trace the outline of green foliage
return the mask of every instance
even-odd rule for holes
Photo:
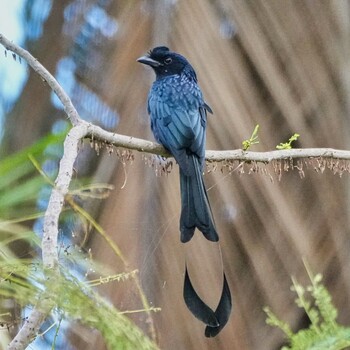
[[[0,267],[0,296],[4,298],[14,298],[21,306],[32,305],[40,305],[42,298],[49,300],[55,308],[53,312],[57,313],[66,319],[78,321],[88,326],[99,330],[104,338],[106,344],[109,349],[141,349],[157,349],[156,345],[136,326],[121,312],[114,307],[91,289],[89,282],[82,282],[70,274],[67,270],[61,269],[61,275],[48,277],[47,271],[45,277],[40,262],[19,261],[17,258],[6,262],[2,261]],[[100,279],[101,283],[115,281],[122,281],[133,277],[134,271],[130,273],[124,273],[114,276],[108,276],[103,279]],[[155,308],[152,308],[148,311],[159,311]],[[96,279],[90,283],[96,285]],[[55,282],[52,283],[53,278]]]
[[[258,123],[255,127],[253,132],[249,139],[243,141],[242,143],[242,147],[243,151],[247,151],[251,146],[255,144],[259,144],[258,135],[259,125]]]
[[[337,315],[337,311],[332,303],[330,294],[321,282],[322,278],[320,274],[313,276],[308,268],[307,268],[311,284],[305,288],[292,277],[293,286],[291,288],[297,295],[295,301],[297,306],[305,311],[310,321],[309,328],[300,330],[294,334],[288,324],[278,319],[268,307],[263,308],[267,315],[267,324],[281,329],[285,334],[288,340],[289,346],[285,346],[280,350],[335,350],[348,349],[350,346],[350,328],[339,325],[336,321]]]
[[[0,160],[0,211],[1,215],[0,219],[9,219],[13,216],[19,217],[35,211],[35,203],[39,191],[45,183],[45,181],[36,170],[29,158],[30,154],[40,161],[43,159],[49,159],[48,155],[43,152],[51,146],[57,146],[63,142],[65,133],[59,134],[52,134],[43,138],[31,146],[19,152],[4,158]]]
[[[281,150],[292,149],[292,142],[297,140],[300,136],[299,134],[295,133],[289,138],[288,142],[284,143],[280,143],[280,144],[276,146],[276,149]]]

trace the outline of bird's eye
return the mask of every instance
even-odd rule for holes
[[[172,62],[172,58],[169,57],[164,60],[165,64],[170,64]]]

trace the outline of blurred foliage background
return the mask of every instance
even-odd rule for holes
[[[271,150],[295,133],[302,135],[294,147],[328,147],[349,149],[350,75],[350,6],[348,1],[236,0],[142,0],[24,0],[16,2],[15,23],[10,22],[9,1],[1,1],[1,32],[29,50],[58,80],[67,91],[82,118],[123,134],[152,140],[146,106],[147,93],[154,75],[135,60],[155,45],[166,45],[187,57],[196,70],[206,100],[215,113],[209,117],[207,149],[237,149],[250,135],[256,124],[260,124],[259,143],[253,150],[262,151]],[[305,169],[305,178],[296,171],[284,172],[280,181],[275,174],[267,175],[220,171],[221,165],[205,176],[213,211],[220,235],[225,268],[233,296],[233,315],[223,332],[213,340],[203,337],[204,328],[188,311],[182,300],[182,288],[185,257],[190,263],[191,275],[205,299],[215,304],[221,284],[221,268],[217,251],[198,234],[188,245],[182,245],[179,240],[178,221],[180,210],[179,182],[176,166],[168,176],[156,176],[154,168],[148,166],[148,160],[137,154],[132,164],[102,149],[99,155],[86,143],[76,164],[77,178],[90,176],[93,182],[114,184],[115,189],[106,201],[85,201],[85,206],[122,250],[131,267],[139,270],[142,285],[151,304],[163,308],[153,316],[161,349],[279,349],[285,342],[282,332],[266,325],[263,307],[267,305],[294,330],[308,326],[308,316],[294,305],[295,296],[290,290],[292,275],[302,282],[308,279],[301,259],[306,259],[314,272],[321,273],[339,312],[339,323],[349,324],[350,267],[349,210],[349,176]],[[62,107],[42,80],[22,62],[0,52],[0,154],[3,158],[21,151],[45,135],[65,130],[68,124]],[[62,245],[69,246],[74,231],[74,243],[82,246],[92,258],[106,265],[117,273],[125,268],[106,243],[92,230],[72,223],[62,235]],[[101,336],[80,324],[72,324],[66,329],[62,349],[106,349]],[[99,291],[120,309],[138,309],[140,303],[135,286],[127,281],[117,288],[112,283],[99,287]],[[41,159],[47,172],[55,172],[60,154],[57,150],[56,159]],[[0,218],[12,218],[18,213],[8,211],[1,189]],[[147,315],[140,313],[131,318],[148,333]],[[38,189],[37,208],[43,210],[47,191]],[[17,255],[24,256],[30,247],[19,244],[11,247]],[[40,234],[40,220],[33,227]]]

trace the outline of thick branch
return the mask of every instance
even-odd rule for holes
[[[71,129],[66,137],[64,144],[64,152],[59,167],[59,173],[58,173],[54,188],[52,190],[47,209],[45,213],[44,221],[42,245],[42,255],[44,268],[58,268],[58,252],[57,248],[58,230],[58,220],[63,207],[65,195],[67,194],[72,177],[74,163],[77,157],[78,151],[78,147],[80,140],[87,134],[87,123],[81,123]]]

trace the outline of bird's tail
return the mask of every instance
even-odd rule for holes
[[[187,175],[180,169],[180,181],[181,199],[182,207],[180,221],[181,241],[184,243],[189,241],[193,237],[196,226],[208,240],[215,242],[219,240],[206,190],[203,179],[201,168],[198,157],[191,155],[188,158],[189,164],[192,169],[191,175]]]

